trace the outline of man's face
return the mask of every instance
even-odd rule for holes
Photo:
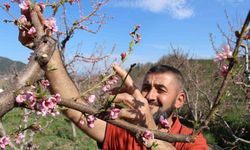
[[[168,73],[155,73],[147,74],[144,79],[142,87],[142,94],[148,101],[151,113],[154,115],[165,112],[165,117],[169,117],[172,113],[175,108],[177,108],[175,104],[178,94],[179,85],[175,77],[172,73],[166,72]]]

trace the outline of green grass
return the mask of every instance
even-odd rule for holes
[[[213,135],[214,134],[212,134],[208,132],[204,132],[203,134],[206,139],[208,144],[217,144],[217,142]]]
[[[53,117],[49,116],[40,118],[37,122],[42,126],[43,130],[39,131],[34,135],[34,140],[33,138],[32,144],[39,145],[39,149],[44,150],[44,149],[49,150],[49,149],[58,150],[64,149],[71,150],[80,150],[84,149],[88,150],[93,150],[98,149],[95,141],[90,138],[81,131],[80,129],[76,128],[77,134],[76,138],[73,137],[71,124],[69,120],[64,116],[63,115],[59,115],[55,117]],[[21,119],[23,112],[21,109],[17,108],[4,116],[2,120],[3,124],[8,135],[11,135],[11,140],[13,141],[14,134],[17,130],[19,125],[21,125],[20,119]],[[34,123],[35,119],[32,117],[28,122],[29,125],[33,123]],[[27,134],[26,139],[31,134],[30,130],[27,130]],[[45,124],[46,125],[48,121],[52,121],[51,122],[46,128]],[[10,147],[6,148],[10,150]]]

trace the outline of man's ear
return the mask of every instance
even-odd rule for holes
[[[186,96],[184,91],[183,91],[179,92],[179,93],[176,98],[175,104],[175,108],[177,108],[177,109],[182,107],[184,104]]]

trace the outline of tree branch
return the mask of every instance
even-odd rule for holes
[[[175,135],[167,133],[165,133],[155,130],[151,130],[154,134],[155,138],[166,141],[171,142],[193,142],[195,139],[195,137],[191,135]],[[107,120],[103,118],[98,118],[106,121],[114,125],[125,129],[136,135],[141,134],[139,133],[144,133],[144,131],[149,130],[149,129],[135,125],[119,119],[111,120]],[[86,105],[82,104],[78,102],[73,102],[75,101],[63,99],[59,104],[60,106],[64,106],[69,108],[77,110],[83,113],[92,114],[97,114],[98,112],[98,111]]]

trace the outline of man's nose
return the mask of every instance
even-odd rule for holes
[[[152,90],[148,91],[147,95],[144,97],[149,101],[156,100],[157,98],[157,94],[155,90],[154,89],[150,89]]]

